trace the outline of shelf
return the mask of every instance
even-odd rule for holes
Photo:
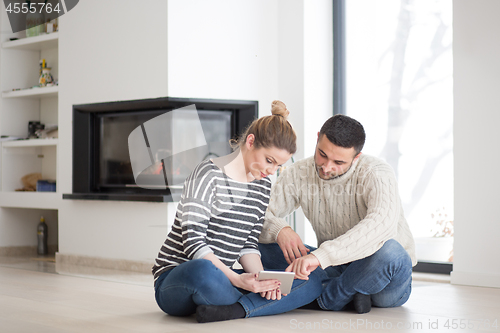
[[[20,90],[6,92],[2,92],[2,97],[5,98],[43,98],[56,97],[58,96],[59,86],[53,86],[51,87],[35,88]]]
[[[11,208],[23,208],[46,209],[59,209],[62,198],[60,193],[54,192],[0,192],[0,207]]]
[[[58,47],[58,41],[59,33],[55,31],[54,33],[41,35],[40,36],[24,38],[12,41],[7,41],[2,43],[2,47],[5,49],[30,50],[31,51],[39,51]]]
[[[58,140],[59,139],[56,138],[52,139],[40,139],[20,140],[6,141],[2,142],[2,147],[6,148],[7,147],[32,147],[51,146],[55,146],[58,144]]]

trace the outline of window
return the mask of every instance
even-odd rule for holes
[[[364,125],[368,137],[363,153],[382,157],[395,169],[405,213],[416,241],[418,260],[424,262],[451,262],[453,254],[453,89],[452,34],[452,0],[386,0],[382,1],[364,0],[345,0],[345,114],[357,119]]]

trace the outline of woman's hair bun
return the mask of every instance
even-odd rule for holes
[[[271,110],[272,114],[271,116],[265,116],[254,120],[246,129],[235,144],[232,145],[233,148],[243,148],[250,134],[254,135],[254,147],[257,149],[263,147],[267,148],[274,147],[285,150],[294,155],[297,149],[296,140],[296,134],[287,118],[289,114],[285,104],[281,101],[276,100],[272,102]]]
[[[289,115],[290,112],[287,110],[286,106],[283,102],[278,100],[274,100],[272,103],[271,111],[272,115],[281,116],[285,118],[286,120]]]

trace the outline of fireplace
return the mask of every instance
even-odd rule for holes
[[[166,97],[165,98],[123,101],[78,105],[73,105],[73,193],[63,195],[64,199],[109,200],[167,202],[179,200],[183,182],[197,164],[205,159],[224,155],[232,152],[228,141],[237,137],[258,115],[258,101],[252,101],[178,98]]]

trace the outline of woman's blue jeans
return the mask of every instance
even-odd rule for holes
[[[209,260],[198,259],[186,262],[162,274],[155,283],[155,297],[158,305],[166,314],[177,316],[187,316],[195,313],[197,305],[229,305],[238,302],[242,305],[246,312],[246,317],[251,317],[278,314],[298,308],[315,300],[322,292],[322,281],[319,275],[312,276],[307,280],[294,280],[290,294],[283,296],[281,300],[268,300],[255,293],[248,293],[233,286],[223,272],[213,265]],[[242,270],[234,270],[238,273],[242,273]]]
[[[403,305],[408,299],[411,293],[412,271],[412,264],[411,259],[405,249],[396,241],[392,239],[384,243],[380,249],[371,256],[343,265],[327,267],[324,271],[327,275],[320,275],[323,282],[323,292],[317,300],[321,308],[327,310],[341,310],[351,301],[356,293],[371,295],[372,305],[379,307],[395,307]],[[285,269],[288,265],[279,246],[275,244],[259,244],[263,264],[265,269]],[[317,269],[309,276],[321,274],[321,270]],[[311,251],[316,248],[307,246]]]

